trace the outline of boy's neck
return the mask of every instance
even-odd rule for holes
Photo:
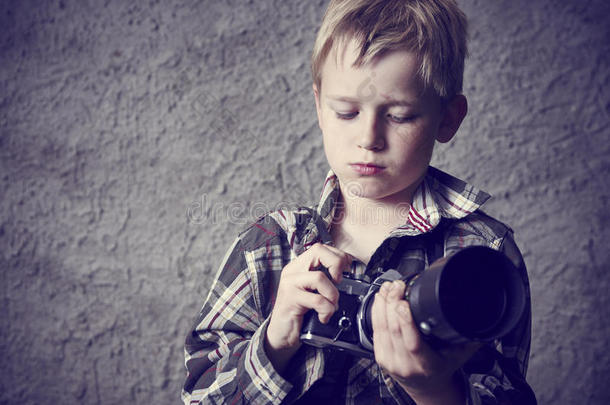
[[[414,192],[410,191],[397,196],[381,199],[372,199],[356,197],[347,197],[342,193],[341,200],[336,207],[335,217],[331,231],[336,246],[367,264],[371,256],[393,229],[405,224]]]
[[[386,229],[389,231],[406,223],[409,211],[415,192],[424,179],[423,175],[419,180],[406,189],[394,194],[379,199],[360,197],[352,195],[341,188],[341,199],[337,205],[337,211],[335,214],[335,220],[348,226],[355,229],[362,228],[373,230],[378,229]]]
[[[346,198],[342,195],[342,203],[338,207],[337,218],[340,223],[352,229],[358,229],[362,228],[371,230],[386,229],[389,231],[405,223],[410,205],[411,199],[399,201],[391,199],[382,199],[378,200],[356,197]]]

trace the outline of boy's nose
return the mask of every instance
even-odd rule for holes
[[[383,134],[383,130],[380,125],[378,121],[377,117],[372,117],[362,130],[358,139],[358,147],[368,150],[380,150],[384,148],[385,142]]]

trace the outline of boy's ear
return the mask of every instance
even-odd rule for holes
[[[442,117],[437,137],[437,141],[441,143],[445,143],[450,141],[456,133],[467,113],[468,109],[468,105],[466,97],[462,93],[455,96],[442,107]]]

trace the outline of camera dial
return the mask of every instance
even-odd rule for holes
[[[338,325],[341,330],[346,330],[350,328],[351,326],[351,321],[348,316],[343,315],[338,321]]]

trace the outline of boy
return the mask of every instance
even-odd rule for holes
[[[445,256],[469,245],[484,245],[503,251],[517,266],[527,287],[526,270],[509,228],[477,210],[489,196],[429,165],[435,141],[448,142],[454,136],[467,112],[467,101],[461,94],[466,31],[465,17],[452,0],[332,0],[324,17],[312,54],[313,90],[325,151],[331,170],[324,184],[320,204],[312,209],[281,210],[267,214],[239,236],[227,254],[192,332],[186,338],[187,379],[183,391],[184,403],[320,403],[525,404],[536,402],[524,379],[529,352],[530,304],[516,329],[494,345],[463,344],[437,350],[431,347],[414,327],[402,280],[382,285],[372,308],[374,359],[360,358],[330,349],[319,349],[302,344],[299,339],[304,314],[313,308],[322,322],[327,322],[336,309],[339,295],[335,285],[346,271],[353,277],[368,280],[394,262],[404,275],[420,273],[434,259],[432,246],[439,243]],[[315,269],[321,265],[327,268],[330,278]]]

